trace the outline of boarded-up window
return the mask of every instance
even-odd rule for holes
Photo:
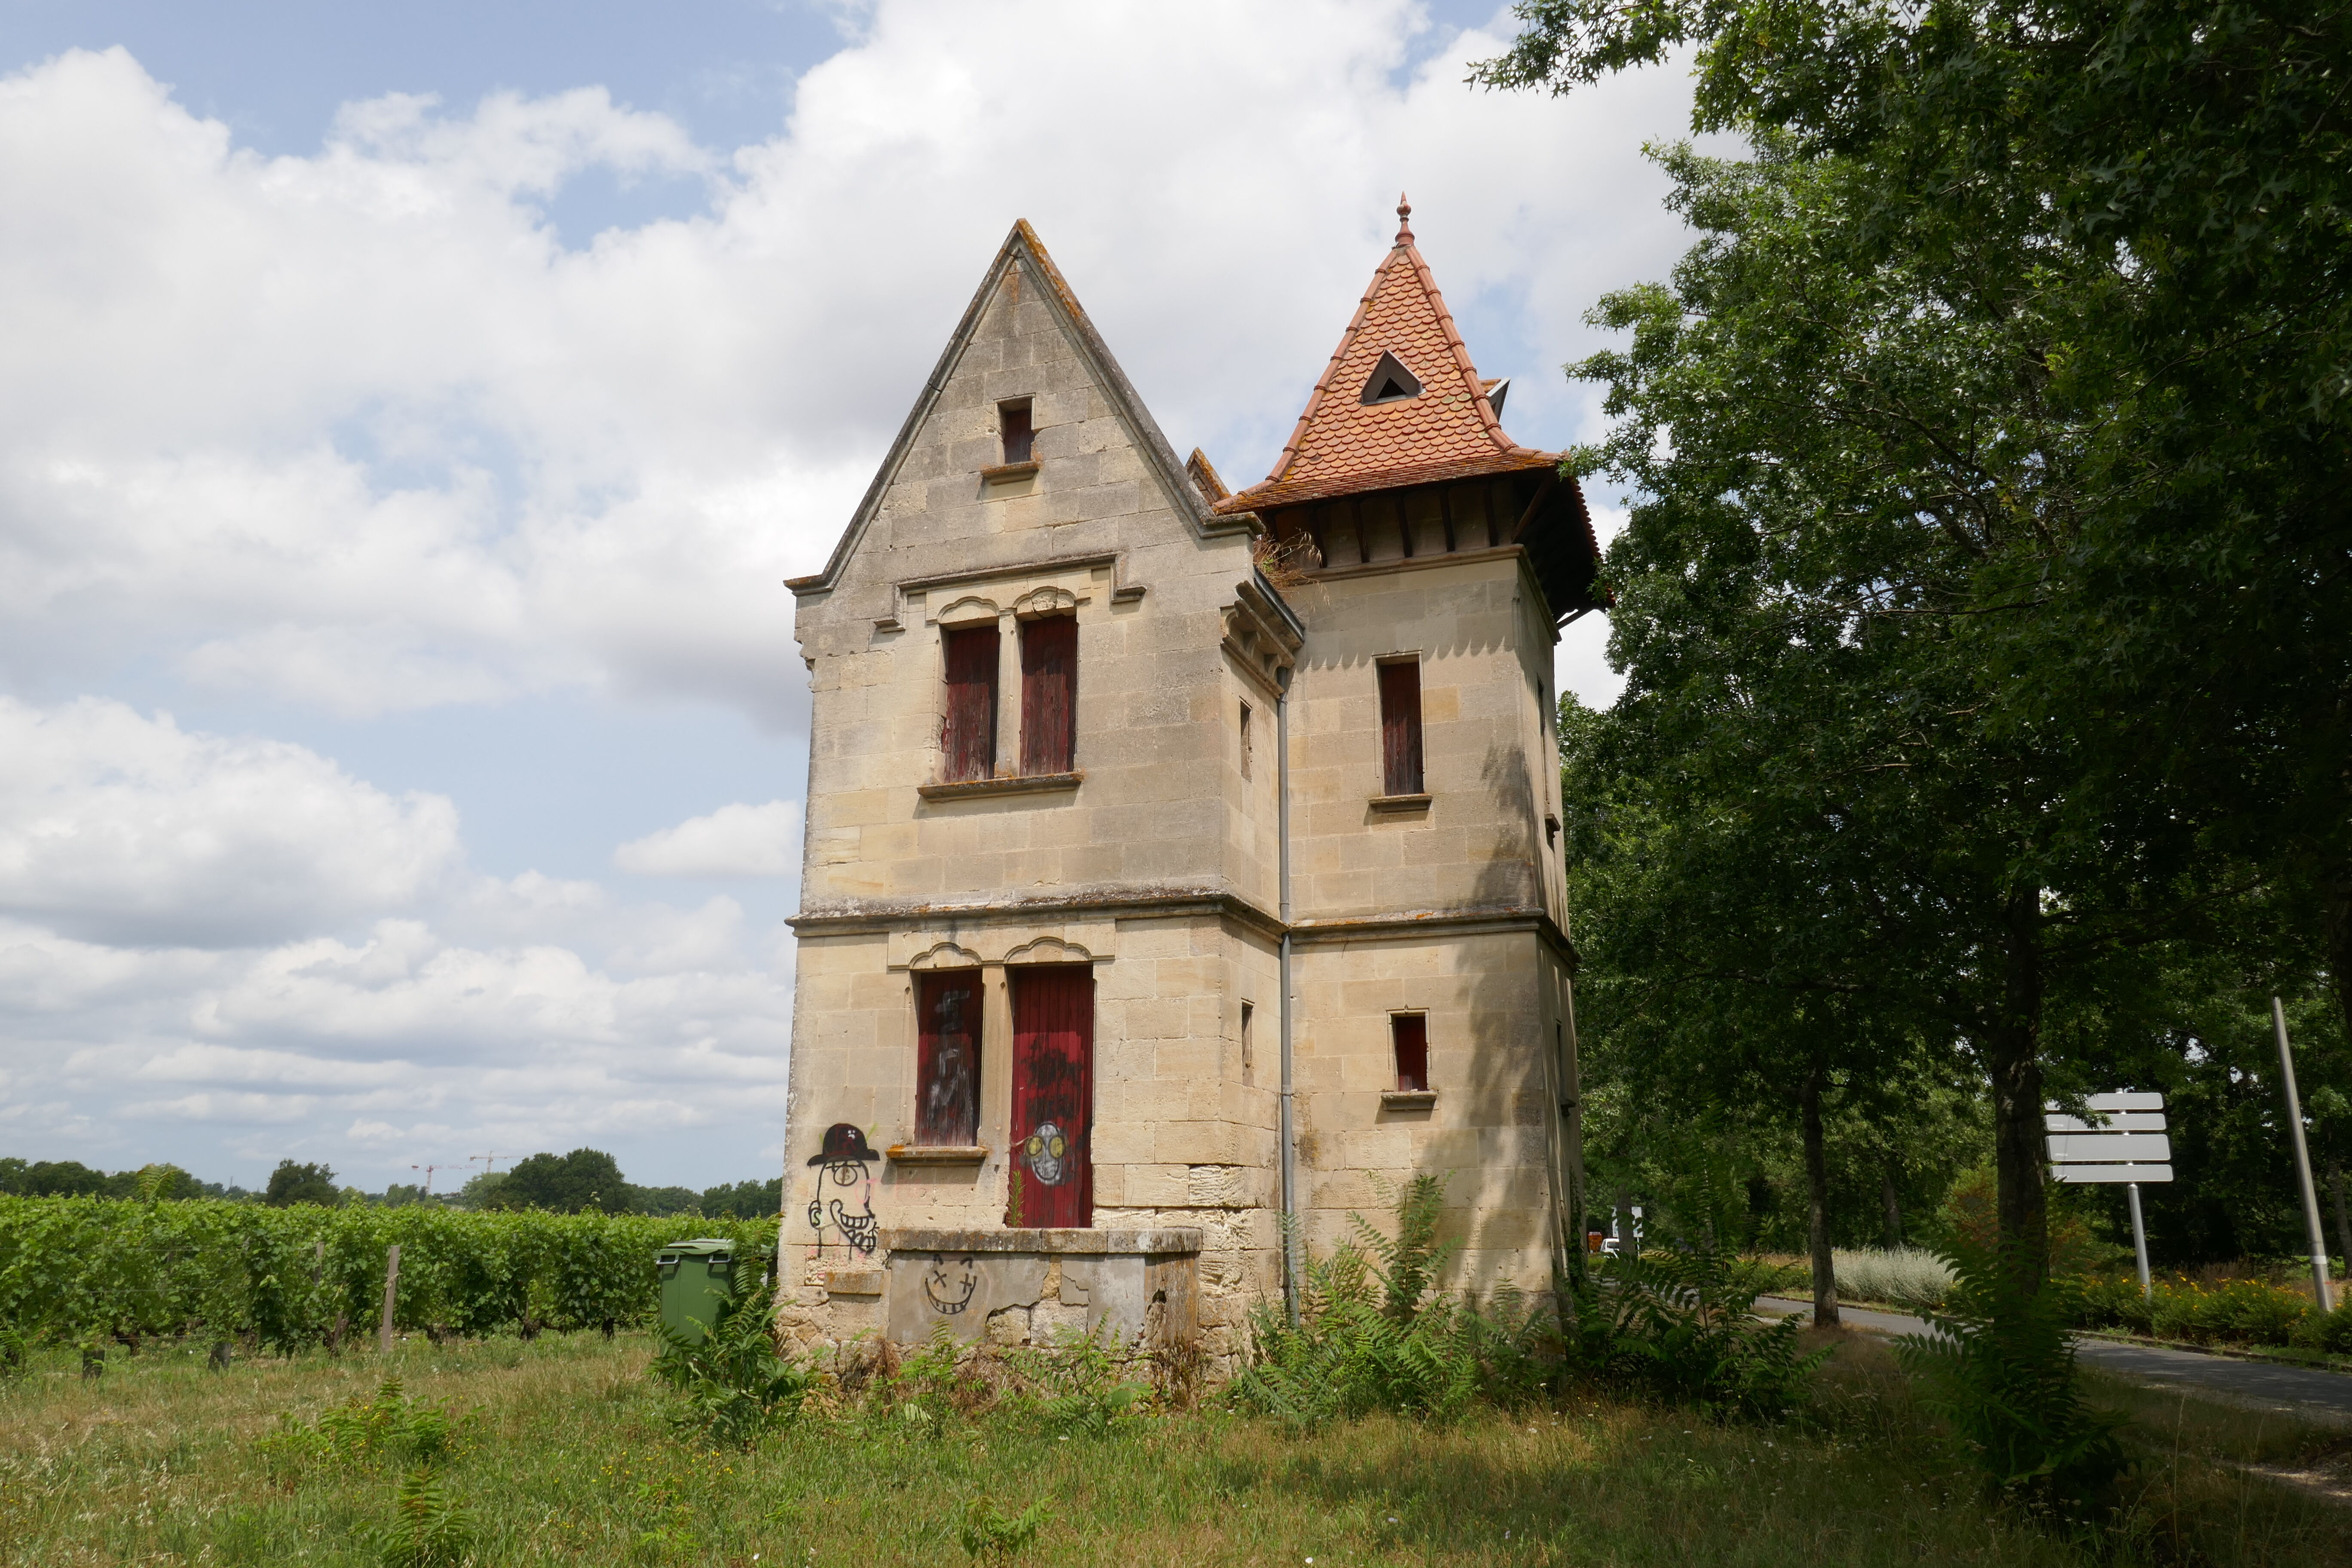
[[[982,779],[994,775],[999,633],[993,625],[978,627],[949,630],[945,633],[946,706],[942,728],[942,746],[945,755],[945,777],[950,781]]]
[[[981,1040],[981,984],[977,972],[919,973],[917,978],[919,1053],[916,1142],[919,1145],[970,1147],[977,1142]]]
[[[1393,796],[1422,794],[1423,789],[1421,692],[1418,660],[1400,659],[1377,666],[1381,705],[1384,794]]]
[[[1396,1068],[1396,1088],[1400,1090],[1424,1090],[1428,1089],[1426,1018],[1424,1015],[1391,1015],[1391,1029]]]
[[[1075,764],[1075,692],[1078,625],[1073,616],[1055,616],[1023,622],[1021,632],[1023,682],[1022,732],[1022,772],[1025,776],[1072,772]]]
[[[1008,465],[1030,462],[1033,457],[1032,408],[1028,399],[1001,404],[999,409],[1003,463]]]

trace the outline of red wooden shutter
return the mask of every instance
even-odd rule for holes
[[[999,635],[994,626],[950,630],[945,632],[946,710],[941,730],[946,777],[950,781],[982,779],[993,776],[996,727]]]
[[[1426,1016],[1416,1015],[1391,1016],[1392,1037],[1396,1065],[1396,1088],[1400,1090],[1424,1090],[1428,1088]]]
[[[1074,769],[1075,701],[1077,629],[1075,616],[1058,616],[1024,622],[1021,628],[1023,677],[1022,773],[1027,775],[1066,773]]]
[[[977,1142],[981,1035],[981,984],[974,971],[918,975],[919,1043],[916,1142],[919,1145],[971,1146]]]
[[[1019,403],[999,405],[1003,464],[1010,465],[1032,461],[1034,447],[1031,404],[1025,400]]]
[[[1010,973],[1013,1025],[1010,1195],[1005,1223],[1011,1227],[1087,1227],[1093,1217],[1090,1148],[1095,990],[1089,965],[1067,964],[1016,968]]]
[[[1390,795],[1417,795],[1423,792],[1423,774],[1419,667],[1417,661],[1402,660],[1377,666],[1381,702],[1384,793]]]

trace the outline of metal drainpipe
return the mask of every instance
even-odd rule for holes
[[[1299,1321],[1297,1188],[1294,1087],[1290,844],[1286,697],[1292,673],[1285,669],[1279,676],[1276,703],[1278,881],[1279,913],[1283,927],[1278,947],[1279,1022],[1279,1139],[1282,1266],[1286,1321],[1295,1328]]]

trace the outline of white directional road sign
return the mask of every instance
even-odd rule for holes
[[[2044,1116],[2053,1179],[2067,1184],[2137,1184],[2171,1181],[2170,1147],[2159,1093],[2135,1091],[2091,1096],[2086,1101],[2087,1118],[2051,1111]]]

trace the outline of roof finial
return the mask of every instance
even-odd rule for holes
[[[1396,209],[1400,221],[1400,226],[1394,242],[1400,247],[1413,243],[1414,237],[1410,227],[1409,220],[1412,208],[1404,193],[1401,192],[1399,204]]]

